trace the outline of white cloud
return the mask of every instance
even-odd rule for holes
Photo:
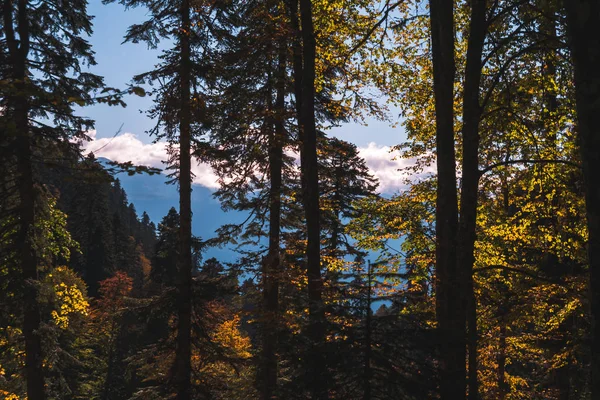
[[[144,143],[133,133],[125,133],[113,138],[106,138],[96,139],[96,131],[91,131],[87,133],[91,140],[82,144],[85,153],[93,152],[96,157],[103,157],[118,162],[123,162],[130,161],[134,164],[165,169],[166,165],[162,162],[168,160],[167,147],[166,142]],[[192,170],[194,177],[193,183],[201,185],[212,189],[218,188],[217,178],[208,164],[200,163],[192,163]]]
[[[133,133],[125,133],[113,138],[96,138],[96,131],[91,131],[87,133],[91,140],[82,144],[85,153],[92,152],[98,157],[104,157],[113,161],[122,162],[130,161],[134,164],[160,168],[163,169],[167,166],[162,162],[167,160],[167,146],[166,142],[144,143]],[[373,142],[366,147],[359,148],[359,153],[365,160],[367,165],[373,174],[380,182],[379,191],[383,193],[392,193],[400,191],[406,188],[407,172],[400,170],[413,164],[415,160],[398,158],[399,152],[391,150],[390,146],[380,146]],[[194,183],[213,189],[218,188],[217,178],[209,165],[202,163],[194,163],[192,169],[195,176]]]
[[[415,159],[406,159],[400,158],[400,151],[392,151],[391,146],[380,146],[373,142],[370,142],[367,147],[358,148],[360,156],[364,159],[371,172],[379,181],[379,191],[383,193],[393,193],[407,189],[406,179],[410,176],[408,172],[401,169],[414,165]],[[419,178],[433,171],[434,166],[419,175],[411,178]]]

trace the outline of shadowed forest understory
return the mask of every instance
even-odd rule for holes
[[[292,399],[600,400],[600,0],[102,0],[126,13],[143,8],[145,17],[122,32],[124,42],[159,52],[158,61],[116,88],[94,73],[93,20],[86,0],[0,0],[0,385],[0,398],[13,400]],[[164,169],[102,159],[84,149],[96,122],[85,115],[91,107],[122,107],[139,96],[152,98],[152,106],[144,111],[155,127],[146,133],[168,149]],[[332,136],[331,129],[363,123],[377,119],[403,128],[407,140],[392,148],[407,165],[396,173],[406,181],[395,194],[382,193],[376,174],[353,143]],[[163,173],[178,190],[179,200],[159,222],[135,209],[120,179]],[[225,223],[208,238],[194,235],[191,223],[207,217],[191,201],[197,163],[209,166],[218,187],[213,193],[223,211],[243,217],[241,223]],[[208,255],[213,248],[225,249],[231,257],[224,261]]]

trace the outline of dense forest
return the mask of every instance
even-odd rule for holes
[[[94,72],[93,24],[86,0],[0,0],[0,385],[0,399],[82,399],[283,399],[499,399],[600,399],[600,0],[102,0],[120,4],[124,13],[142,7],[146,17],[123,32],[123,41],[161,52],[157,62],[119,87],[108,87]],[[151,97],[153,104],[146,114],[155,124],[148,134],[169,145],[165,171],[131,162],[105,161],[82,149],[95,125],[85,108],[99,104],[121,108],[134,96]],[[332,136],[329,128],[375,118],[402,126],[408,139],[394,148],[407,162],[405,188],[392,196],[380,194],[378,181],[354,144]],[[225,211],[245,216],[242,223],[224,225],[210,237],[194,236],[191,222],[204,219],[201,208],[192,214],[193,164],[210,164],[220,186],[212,193]],[[164,173],[179,191],[179,200],[159,222],[131,204],[118,177]],[[228,262],[207,256],[210,248],[223,248],[235,255]]]

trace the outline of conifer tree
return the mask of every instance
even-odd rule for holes
[[[134,43],[143,42],[154,48],[162,41],[173,41],[173,47],[163,52],[160,63],[155,70],[137,76],[133,79],[139,83],[161,83],[155,90],[155,105],[149,112],[150,116],[156,118],[157,125],[150,133],[167,140],[170,146],[170,169],[175,170],[172,175],[179,185],[180,199],[179,210],[180,216],[177,289],[178,287],[177,350],[172,372],[172,378],[178,399],[187,400],[192,395],[191,378],[192,279],[191,186],[192,182],[191,159],[193,148],[206,128],[207,121],[205,93],[201,92],[206,82],[206,73],[210,66],[215,32],[219,31],[219,24],[222,20],[223,10],[209,6],[193,8],[190,0],[181,0],[176,2],[158,1],[118,0],[127,7],[149,7],[149,19],[143,23],[131,26],[124,39]]]
[[[356,217],[359,212],[355,207],[357,201],[363,198],[377,195],[376,191],[378,184],[377,180],[371,174],[364,160],[360,156],[356,146],[348,142],[335,138],[328,138],[324,137],[319,139],[319,149],[320,199],[322,214],[321,220],[323,225],[322,230],[324,249],[328,256],[342,258],[347,255],[356,256],[360,254],[347,238],[345,229],[346,221]]]
[[[171,287],[175,286],[177,271],[178,236],[179,224],[179,215],[173,206],[159,224],[158,229],[158,236],[154,251],[154,255],[152,259],[152,267],[150,275],[151,282],[167,287]]]
[[[2,158],[14,164],[14,168],[10,168],[10,176],[18,183],[10,189],[16,192],[14,209],[8,210],[18,222],[19,253],[16,259],[21,267],[21,291],[24,307],[23,335],[25,340],[27,388],[28,398],[32,400],[46,399],[41,342],[39,337],[40,319],[36,282],[39,276],[38,255],[33,228],[39,211],[41,186],[39,181],[40,167],[56,161],[47,158],[50,149],[57,149],[58,159],[67,151],[74,151],[74,146],[69,140],[75,138],[83,139],[86,130],[91,128],[92,121],[75,115],[74,106],[92,102],[91,92],[102,87],[102,78],[83,71],[83,66],[95,64],[93,53],[85,37],[91,34],[91,18],[87,13],[87,1],[72,1],[67,8],[47,1],[37,2],[7,0],[0,5],[1,16],[0,31],[3,39],[0,43],[0,50],[3,66],[0,70],[0,106],[3,110],[0,116],[0,129],[3,133],[2,140]]]

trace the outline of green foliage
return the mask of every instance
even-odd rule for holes
[[[98,102],[124,106],[123,95],[153,96],[155,102],[147,115],[157,123],[150,133],[169,142],[169,170],[180,170],[179,148],[184,102],[190,104],[189,124],[193,157],[211,164],[221,184],[215,195],[224,210],[247,213],[244,224],[223,226],[215,239],[192,239],[191,352],[193,398],[256,399],[265,327],[276,341],[277,395],[288,400],[308,398],[307,357],[316,345],[324,349],[329,398],[344,399],[437,398],[440,379],[436,311],[436,176],[430,174],[437,155],[429,11],[425,1],[317,0],[312,2],[317,53],[315,87],[322,266],[326,343],[312,343],[307,328],[310,322],[305,248],[307,236],[297,156],[300,148],[294,63],[300,50],[292,16],[297,2],[261,1],[190,2],[190,26],[182,27],[181,1],[107,0],[148,10],[145,20],[128,28],[124,41],[163,49],[154,68],[133,78],[133,83],[123,91],[104,87],[102,79],[86,70],[96,62],[86,37],[93,33],[86,0],[68,3],[5,1],[0,6],[0,290],[0,397],[13,400],[26,397],[24,303],[36,305],[41,320],[34,332],[41,340],[45,389],[50,399],[165,399],[175,395],[173,366],[177,349],[178,259],[181,216],[173,207],[156,227],[145,212],[140,218],[114,174],[160,173],[158,169],[108,161],[106,168],[91,155],[82,159],[77,146],[94,122],[77,114],[79,108]],[[572,63],[565,42],[564,14],[557,0],[485,2],[487,22],[478,99],[480,107],[474,284],[477,329],[479,396],[484,399],[590,399],[589,241],[577,135]],[[388,118],[387,101],[400,111],[408,142],[396,146],[412,164],[400,172],[408,177],[404,190],[389,198],[377,195],[377,183],[355,145],[326,135],[329,126],[370,116]],[[454,94],[455,149],[459,166],[463,160],[463,99],[472,1],[456,1],[454,15],[456,78]],[[239,260],[227,266],[212,258],[201,263],[206,245],[236,244]],[[21,259],[25,242],[31,243],[36,269],[24,280]],[[280,240],[267,246],[271,217],[279,212]],[[278,307],[265,311],[268,283],[277,282]],[[21,225],[26,203],[35,215],[30,226]],[[182,84],[183,67],[190,68],[189,99]],[[190,43],[189,61],[182,52],[186,40]],[[33,182],[25,191],[20,185],[25,177]],[[464,171],[457,167],[459,193]],[[18,16],[26,11],[26,32]],[[275,258],[278,263],[268,271],[264,266]],[[29,298],[24,294],[31,287],[37,295]]]

